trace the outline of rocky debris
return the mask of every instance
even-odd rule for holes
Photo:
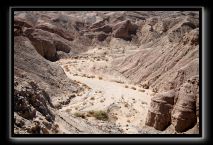
[[[199,107],[200,106],[196,106],[196,101],[198,101],[199,95],[198,97],[199,84],[198,77],[194,77],[190,79],[180,87],[180,89],[178,93],[178,97],[177,102],[174,107],[172,114],[172,124],[177,132],[182,132],[186,131],[191,128],[194,127],[197,122],[197,117],[199,117],[195,114],[199,114],[195,107]]]
[[[146,125],[151,126],[158,130],[164,130],[170,125],[171,121],[171,112],[173,108],[174,102],[175,92],[176,91],[172,90],[167,92],[157,94],[157,95],[152,98],[150,107],[148,113],[146,121]]]
[[[55,116],[51,110],[50,109],[51,105],[53,107],[50,101],[50,99],[48,95],[45,91],[41,89],[33,82],[28,82],[24,81],[24,82],[19,81],[15,80],[16,85],[14,89],[14,126],[15,124],[14,132],[18,134],[22,133],[41,134],[47,134],[52,133],[54,121],[55,121]]]
[[[48,109],[47,103],[52,103],[47,101],[50,100],[50,99],[48,95],[45,91],[40,89],[34,82],[28,82],[30,83],[26,86],[21,86],[17,85],[14,89],[14,110],[21,116],[27,119],[31,119],[31,120],[36,117],[36,111],[38,111],[44,116],[45,116],[48,121],[53,122],[54,120],[54,116],[52,112]],[[52,104],[48,104],[51,105],[52,107]],[[17,81],[16,83],[18,83]]]
[[[53,127],[48,129],[44,126],[45,125],[40,122],[41,121],[34,120],[36,121],[32,121],[32,123],[27,125],[23,127],[25,129],[22,129],[23,133],[24,132],[28,134],[47,134],[54,133],[54,129]],[[21,128],[17,128],[19,129],[21,129]],[[20,132],[21,130],[19,130]]]

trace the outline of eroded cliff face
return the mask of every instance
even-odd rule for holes
[[[145,118],[139,124],[137,121],[132,125],[129,120],[135,120],[127,117],[128,126],[135,126],[133,130],[137,133],[151,133],[161,131],[162,134],[167,131],[170,133],[199,133],[199,16],[198,12],[160,11],[115,11],[69,11],[63,12],[47,11],[49,12],[30,11],[26,12],[25,11],[15,12],[14,21],[14,117],[14,133],[131,133],[117,124],[122,123],[124,119],[117,109],[109,113],[109,122],[105,122],[104,126],[83,118],[76,117],[68,112],[63,112],[63,108],[78,103],[78,97],[81,97],[97,88],[92,88],[87,81],[73,80],[75,77],[67,77],[68,73],[71,75],[85,77],[89,79],[94,79],[96,74],[99,80],[103,78],[106,81],[112,81],[122,84],[127,84],[122,88],[115,85],[119,92],[124,92],[129,93],[128,86],[135,85],[132,89],[140,92],[131,94],[135,95],[135,104],[141,100],[138,95],[147,93],[149,97],[143,105],[148,110],[140,114],[141,106],[136,105],[137,109],[135,116],[142,114],[141,118]],[[119,103],[112,99],[105,99],[108,104],[105,104],[108,110],[113,103],[118,103],[117,108],[121,108],[120,113],[128,108],[130,112],[135,108],[124,107],[131,102]],[[118,100],[124,96],[128,97],[128,94],[121,94],[121,96],[115,96]],[[95,102],[94,106],[104,102],[102,98],[101,101]],[[106,93],[98,96],[100,97],[110,94]],[[149,94],[149,90],[153,92],[154,96]],[[109,83],[101,81],[97,83]],[[112,90],[107,87],[105,90]],[[80,122],[81,126],[75,122]]]

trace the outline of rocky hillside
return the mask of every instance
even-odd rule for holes
[[[163,90],[168,89],[171,87],[175,88],[178,87],[191,77],[199,74],[199,31],[198,16],[185,15],[181,16],[177,14],[176,18],[172,18],[169,14],[169,16],[164,18],[158,17],[153,18],[149,19],[142,25],[140,30],[141,34],[138,39],[139,39],[141,44],[140,48],[141,51],[126,58],[119,64],[118,69],[119,71],[134,82],[143,85],[147,85],[147,86],[157,90]]]
[[[116,123],[120,121],[119,118],[124,118],[117,116],[119,121],[99,122],[92,122],[81,118],[77,118],[73,115],[62,111],[70,107],[75,110],[78,107],[70,105],[76,102],[86,94],[98,88],[96,85],[92,84],[96,88],[90,88],[85,80],[81,82],[74,80],[75,76],[87,77],[92,80],[97,74],[100,81],[104,76],[105,82],[94,80],[98,83],[103,83],[115,85],[118,89],[122,88],[106,81],[113,81],[121,84],[126,82],[125,91],[119,92],[129,92],[128,85],[136,85],[131,89],[139,88],[152,91],[154,95],[145,94],[153,98],[146,99],[145,107],[145,111],[140,112],[141,108],[137,108],[139,112],[143,114],[141,123],[136,122],[133,126],[137,133],[151,133],[160,131],[162,133],[199,133],[199,16],[198,12],[162,11],[68,11],[64,12],[50,11],[16,11],[14,17],[14,128],[14,132],[18,134],[21,133],[129,133],[119,130],[124,127],[120,127]],[[100,84],[102,91],[111,89],[104,85]],[[138,101],[141,101],[139,96],[145,90],[138,93],[131,93],[137,96]],[[107,102],[114,105],[113,99]],[[110,117],[109,120],[115,120]]]

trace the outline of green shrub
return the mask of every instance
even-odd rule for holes
[[[83,113],[77,112],[73,115],[77,117],[85,118],[85,115]]]
[[[99,120],[107,121],[108,119],[108,114],[104,111],[100,111],[102,110],[98,111],[90,111],[88,112],[89,116],[92,116]]]
[[[107,121],[108,119],[108,114],[104,111],[95,111],[94,113],[94,117],[99,120]]]

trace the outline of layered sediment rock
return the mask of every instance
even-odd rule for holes
[[[199,95],[198,89],[199,91],[198,84],[199,82],[197,77],[193,77],[195,78],[190,79],[180,87],[180,90],[178,94],[178,98],[176,103],[172,112],[172,124],[177,132],[182,132],[186,131],[191,128],[194,127],[197,122],[197,117],[199,117],[199,106],[196,104],[199,104],[199,98],[198,93]]]
[[[146,121],[146,125],[151,126],[158,130],[165,130],[171,123],[171,112],[173,108],[174,102],[175,93],[174,90],[173,90],[166,92],[157,94],[156,96],[152,98],[150,108],[148,112],[147,118]]]

